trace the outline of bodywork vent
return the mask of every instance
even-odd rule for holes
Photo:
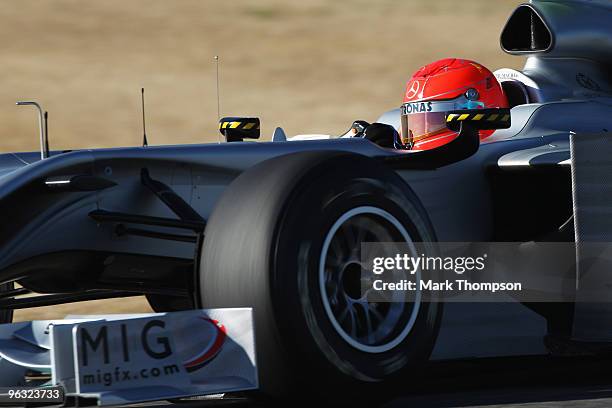
[[[506,52],[512,54],[538,53],[545,52],[551,49],[553,44],[553,39],[551,31],[543,19],[534,8],[527,4],[523,4],[518,7],[511,16],[503,29],[500,40],[502,49]]]

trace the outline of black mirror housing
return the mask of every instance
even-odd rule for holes
[[[224,117],[219,122],[219,130],[224,136],[227,142],[235,142],[242,141],[245,139],[259,139],[260,135],[260,122],[259,118],[235,117]]]

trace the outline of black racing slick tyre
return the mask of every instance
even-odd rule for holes
[[[217,204],[207,225],[201,252],[199,283],[200,306],[207,308],[234,307],[253,307],[260,389],[267,395],[282,396],[300,389],[327,395],[356,384],[380,383],[412,370],[429,358],[437,334],[443,305],[434,302],[381,304],[364,302],[355,286],[360,277],[352,272],[361,242],[428,242],[434,246],[435,234],[425,211],[415,194],[395,172],[373,159],[352,153],[332,152],[301,152],[275,158],[262,162],[243,173],[229,186]]]

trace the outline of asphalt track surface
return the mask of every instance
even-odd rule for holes
[[[348,396],[337,396],[331,404],[315,399],[306,405],[303,396],[297,396],[292,400],[282,401],[274,406],[284,407],[305,406],[317,407],[322,406],[381,407],[385,408],[414,407],[434,408],[483,407],[612,407],[612,357],[600,358],[564,358],[525,358],[495,359],[436,365],[418,375],[418,379],[408,380],[409,384],[396,386],[367,401],[351,401]],[[205,407],[267,407],[273,404],[250,401],[247,397],[234,396],[221,399],[187,402],[172,404],[162,402],[135,405],[139,407],[156,406],[194,408]]]

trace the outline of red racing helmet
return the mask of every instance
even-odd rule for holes
[[[499,83],[491,71],[485,67],[473,61],[462,59],[449,58],[440,60],[425,66],[416,71],[407,84],[401,111],[401,125],[400,134],[403,147],[418,150],[425,150],[438,147],[449,142],[458,136],[458,132],[446,127],[446,113],[450,111],[492,108],[509,108],[508,101]],[[492,135],[493,130],[480,130],[480,140]]]

